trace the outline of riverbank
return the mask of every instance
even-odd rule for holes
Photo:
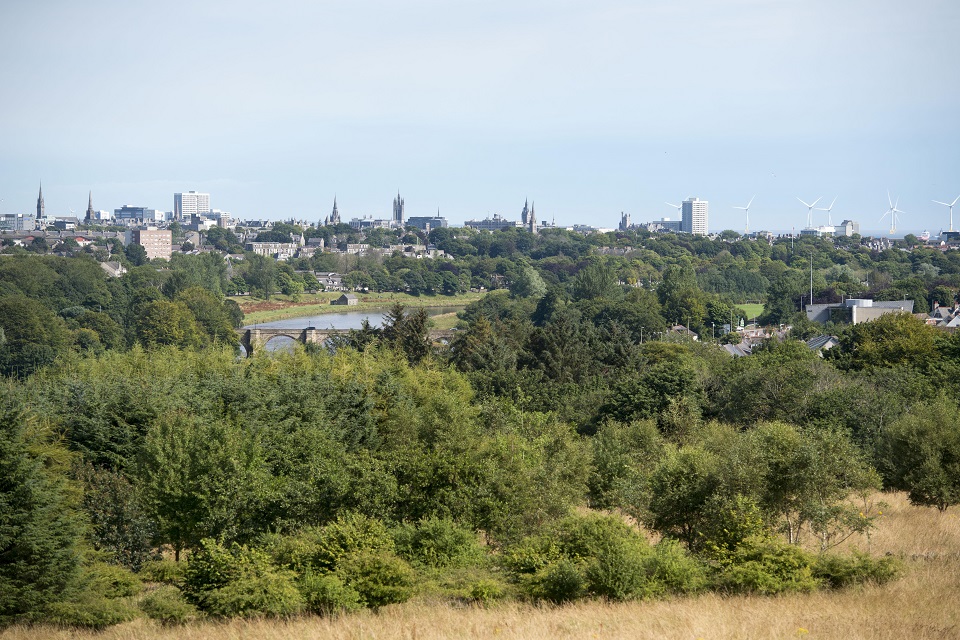
[[[275,295],[269,301],[249,296],[234,296],[229,298],[237,302],[244,314],[244,324],[264,323],[291,318],[311,316],[348,311],[360,311],[387,308],[398,302],[409,308],[421,308],[462,307],[482,298],[487,293],[469,293],[452,296],[439,295],[427,296],[415,296],[403,293],[380,293],[356,294],[359,300],[358,305],[350,306],[330,305],[331,301],[340,297],[342,292],[325,292],[314,294],[302,294],[296,302],[287,295]]]

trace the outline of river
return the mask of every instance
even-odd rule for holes
[[[374,328],[382,325],[384,317],[389,310],[388,308],[374,308],[370,309],[319,314],[308,316],[303,316],[245,326],[244,329],[255,328],[290,328],[301,329],[307,327],[314,327],[318,329],[361,329],[363,320],[367,319]],[[296,341],[284,336],[278,336],[269,340],[264,346],[267,351],[289,350],[295,347]],[[464,306],[450,306],[448,307],[430,307],[426,308],[428,316],[433,316],[461,311]],[[414,309],[408,308],[407,313]]]

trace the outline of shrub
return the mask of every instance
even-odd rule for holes
[[[507,590],[506,585],[496,580],[490,579],[479,579],[470,585],[468,592],[469,598],[475,602],[481,604],[485,604],[502,599],[507,596]]]
[[[329,616],[357,610],[362,607],[360,594],[353,588],[344,584],[336,575],[322,575],[309,572],[299,580],[299,589],[305,601],[307,610],[320,615]]]
[[[188,601],[210,614],[217,616],[283,616],[295,613],[303,608],[303,599],[293,583],[293,572],[272,566],[266,553],[234,543],[229,549],[211,539],[204,539],[199,550],[190,557],[184,576],[184,595]]]
[[[841,588],[853,585],[867,583],[882,584],[897,578],[902,572],[902,564],[897,558],[890,556],[879,558],[873,558],[864,553],[854,551],[851,556],[842,556],[831,554],[826,554],[819,556],[813,566],[813,575],[831,588]]]
[[[646,563],[647,573],[651,580],[657,585],[657,589],[668,593],[687,594],[699,592],[707,586],[708,579],[706,566],[684,548],[678,541],[670,539],[663,539],[654,548],[654,553],[647,558]]]
[[[641,545],[629,538],[600,540],[600,546],[594,552],[594,556],[588,564],[586,572],[589,592],[593,595],[619,601],[631,600],[651,596],[657,591],[656,585],[650,580],[647,570],[647,561],[651,553],[645,543]]]
[[[732,497],[717,495],[708,500],[705,510],[704,522],[700,532],[701,540],[696,546],[706,557],[722,565],[729,563],[733,554],[745,540],[752,538],[756,540],[764,538],[769,539],[771,535],[760,509],[752,498],[738,494]]]
[[[531,575],[537,572],[560,559],[562,554],[558,541],[550,536],[543,535],[539,536],[530,536],[507,548],[500,558],[500,562],[503,567],[512,573],[522,575]]]
[[[126,568],[102,562],[95,562],[84,569],[81,580],[86,584],[86,588],[107,598],[114,598],[132,596],[140,593],[143,589],[143,585],[139,577]]]
[[[52,604],[48,609],[43,617],[44,622],[66,626],[77,627],[83,627],[98,630],[134,619],[138,615],[138,611],[124,600],[108,598],[94,591],[83,591],[70,599]]]
[[[164,585],[145,595],[139,604],[141,610],[150,618],[167,625],[185,624],[194,620],[199,616],[197,609],[191,604],[185,601],[179,589],[169,585]]]
[[[341,562],[337,573],[343,581],[357,591],[365,604],[372,607],[378,607],[389,604],[404,602],[412,596],[415,576],[411,567],[403,560],[391,554],[383,553],[362,552],[349,556]]]
[[[476,535],[471,531],[460,526],[451,520],[435,518],[422,519],[415,525],[406,524],[399,527],[393,532],[398,554],[408,561],[436,568],[476,566],[484,561],[485,555]]]
[[[744,541],[732,556],[730,565],[725,568],[719,576],[718,583],[720,587],[735,593],[750,593],[764,595],[769,595],[787,592],[806,592],[816,590],[819,581],[813,576],[811,559],[801,548],[776,540],[751,538]]]
[[[564,558],[541,569],[522,583],[527,595],[536,599],[547,600],[554,603],[562,603],[574,600],[584,596],[587,590],[587,582],[580,567],[570,559]]]
[[[318,529],[309,528],[296,534],[280,534],[270,533],[262,535],[259,539],[259,547],[268,554],[275,565],[301,573],[307,572],[315,561],[318,551],[317,537]]]
[[[382,553],[392,554],[394,550],[394,542],[386,526],[378,520],[356,513],[349,513],[339,516],[336,521],[317,530],[314,538],[316,547],[310,564],[316,568],[327,571],[334,571],[344,560],[353,555],[370,553],[375,555]]]
[[[156,582],[168,584],[174,584],[179,582],[183,577],[186,564],[182,562],[177,562],[171,559],[158,559],[144,562],[140,569],[139,574],[142,580],[150,582]]]

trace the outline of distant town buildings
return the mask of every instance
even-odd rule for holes
[[[808,320],[825,324],[829,321],[856,324],[873,320],[890,313],[913,313],[914,300],[880,301],[875,301],[871,299],[858,299],[852,298],[840,303],[816,304],[808,304],[805,309]]]
[[[195,191],[190,191],[185,193],[175,193],[174,198],[173,219],[179,221],[188,220],[194,216],[205,214],[210,212],[210,195],[207,193],[199,193]]]
[[[414,227],[424,231],[429,231],[438,228],[444,228],[448,227],[448,223],[446,219],[438,215],[436,216],[413,216],[407,219],[406,226]]]
[[[149,225],[164,222],[166,217],[163,211],[151,209],[146,207],[140,207],[128,204],[123,206],[119,209],[115,209],[113,217],[116,222],[121,225],[133,226],[138,225]]]
[[[9,231],[32,231],[36,229],[36,217],[32,214],[21,214],[11,213],[9,214],[0,214],[0,230]]]
[[[132,243],[141,245],[145,250],[148,259],[162,258],[168,260],[172,257],[172,232],[167,229],[158,229],[155,227],[148,227],[146,228],[135,228],[127,231],[127,244]]]
[[[708,202],[695,197],[691,197],[682,202],[681,232],[704,236],[708,235]]]
[[[522,222],[504,219],[500,214],[494,214],[492,218],[489,217],[482,220],[465,220],[464,226],[479,230],[494,231],[509,228],[521,228],[526,225]]]

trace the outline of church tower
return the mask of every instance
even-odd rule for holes
[[[341,223],[340,215],[339,215],[336,198],[335,196],[332,212],[329,221],[329,225],[336,225]]]
[[[88,206],[86,212],[85,219],[85,223],[90,224],[94,219],[95,215],[92,204],[92,190],[89,194]]]
[[[524,226],[528,226],[529,207],[528,209],[528,200],[525,199],[525,203],[521,213],[521,222]]]
[[[399,190],[397,196],[397,197],[393,202],[393,207],[392,226],[402,228],[404,219],[404,200],[400,197]]]
[[[530,209],[527,222],[528,226],[528,230],[532,233],[537,233],[537,226],[535,212],[535,203],[531,203]]]
[[[42,192],[42,184],[41,182],[37,204],[37,219],[39,220],[45,217],[45,207],[44,200]]]

